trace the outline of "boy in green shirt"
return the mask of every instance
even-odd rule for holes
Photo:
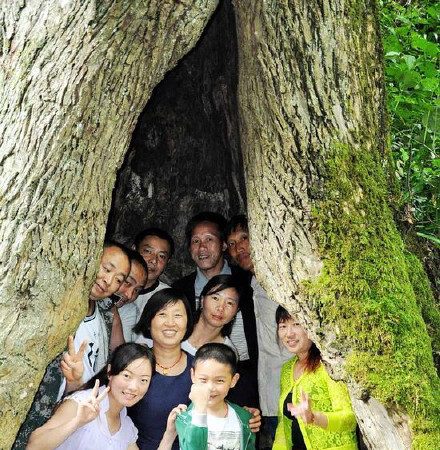
[[[196,353],[191,374],[193,384],[189,397],[192,402],[187,410],[177,415],[176,426],[181,450],[193,450],[214,449],[221,448],[225,450],[255,450],[255,436],[251,431],[248,424],[251,414],[241,407],[225,400],[230,388],[234,387],[239,378],[237,371],[237,359],[234,351],[225,344],[217,343],[208,343],[199,348]]]

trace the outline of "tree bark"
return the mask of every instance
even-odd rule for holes
[[[179,1],[66,1],[3,2],[1,6],[0,39],[1,58],[0,91],[1,192],[0,257],[0,339],[2,350],[0,366],[0,448],[8,448],[29,406],[46,364],[63,348],[67,335],[73,332],[86,310],[86,300],[101,249],[116,173],[129,142],[137,119],[154,87],[171,67],[194,45],[217,4],[217,0]]]
[[[317,0],[251,2],[236,0],[239,59],[239,104],[241,141],[244,161],[253,256],[257,277],[273,299],[301,315],[304,324],[320,348],[333,376],[348,381],[357,418],[368,447],[374,449],[408,449],[415,433],[414,447],[435,448],[439,384],[433,365],[430,343],[409,278],[401,241],[387,203],[388,152],[384,102],[384,87],[376,2],[356,0],[321,1]]]

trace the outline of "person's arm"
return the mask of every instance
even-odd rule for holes
[[[99,403],[107,394],[109,388],[107,388],[98,396],[99,382],[97,382],[94,387],[90,398],[85,401],[77,401],[72,399],[68,399],[63,402],[52,417],[41,427],[37,429],[31,434],[26,450],[52,450],[56,448],[77,430],[96,418],[99,413]]]
[[[157,450],[171,450],[173,444],[177,436],[176,423],[175,425],[176,419],[179,414],[187,409],[187,405],[180,404],[173,409],[168,416],[166,429],[163,435],[163,437]]]
[[[297,418],[300,417],[305,424],[311,424],[321,427],[319,428],[327,429],[328,425],[328,420],[325,414],[321,412],[317,411],[312,411],[312,407],[310,399],[307,393],[301,390],[301,395],[300,402],[296,405],[289,403],[287,407],[290,413]]]
[[[286,439],[284,433],[284,420],[289,420],[284,418],[282,411],[282,406],[286,397],[288,393],[291,389],[292,377],[292,359],[283,364],[280,375],[280,396],[278,400],[278,423],[276,429],[272,450],[286,450]]]
[[[294,416],[299,417],[307,424],[312,424],[332,432],[338,432],[354,430],[356,426],[356,420],[352,409],[348,391],[344,383],[333,381],[327,374],[328,380],[326,380],[328,385],[328,390],[332,404],[333,409],[329,412],[325,412],[313,410],[308,394],[301,390],[301,399],[298,405],[292,405],[289,409]]]
[[[341,381],[337,382],[331,379],[327,373],[328,379],[327,383],[333,410],[330,412],[321,413],[325,415],[328,423],[327,430],[333,432],[354,431],[356,427],[356,418],[352,408],[351,402],[346,384]]]
[[[139,448],[136,443],[131,443],[133,444],[129,444],[129,447],[128,445],[127,450],[139,450]],[[158,450],[161,450],[162,450],[159,446]]]
[[[60,363],[60,368],[62,373],[66,380],[65,394],[71,392],[79,388],[83,383],[83,376],[84,370],[83,357],[88,342],[83,340],[77,352],[75,349],[73,336],[69,336],[67,342],[68,351],[62,355],[63,357]]]
[[[194,408],[190,411],[186,411],[176,417],[176,428],[179,439],[180,450],[206,450],[207,448],[208,437],[207,418],[207,414],[198,414],[194,422]]]
[[[113,351],[117,347],[125,342],[122,326],[122,322],[117,307],[113,305],[112,310],[113,315],[112,328],[110,342],[110,350]]]

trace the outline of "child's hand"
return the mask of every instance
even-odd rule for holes
[[[309,398],[307,394],[303,391],[301,391],[301,397],[300,402],[296,405],[289,403],[287,407],[290,413],[294,416],[298,418],[299,417],[307,424],[312,423],[314,419],[313,413],[311,409],[311,403]]]
[[[261,414],[259,409],[258,408],[246,407],[245,405],[244,409],[245,409],[252,414],[252,416],[249,420],[249,427],[252,432],[255,433],[259,432],[261,425]]]
[[[60,367],[63,374],[67,381],[71,383],[73,382],[81,384],[82,382],[82,376],[84,371],[83,360],[83,356],[87,345],[87,341],[83,341],[80,346],[78,352],[75,351],[73,336],[69,336],[67,342],[68,352],[63,354],[63,358],[60,363]]]
[[[176,434],[176,431],[175,422],[178,415],[179,414],[187,409],[187,405],[183,404],[179,404],[178,406],[172,409],[169,415],[167,420],[166,433],[174,433],[174,438]]]
[[[161,441],[157,450],[171,450],[174,440],[176,439],[177,433],[175,425],[176,419],[179,414],[187,409],[187,405],[179,404],[178,406],[172,409],[168,417],[167,421],[167,425]]]
[[[207,410],[207,407],[211,390],[206,383],[194,383],[191,388],[189,396],[190,400],[193,402],[194,406],[196,412],[200,414],[206,414]]]
[[[76,415],[76,420],[79,427],[80,427],[90,422],[96,418],[99,414],[99,404],[105,397],[111,388],[108,387],[107,386],[99,396],[99,380],[96,380],[95,385],[91,393],[91,397],[87,400],[78,401],[78,407]]]

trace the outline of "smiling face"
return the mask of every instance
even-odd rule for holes
[[[212,294],[205,295],[202,299],[202,317],[205,322],[214,327],[222,327],[234,318],[238,309],[239,296],[235,288],[230,287]],[[216,287],[212,290],[215,291]]]
[[[120,300],[116,304],[117,307],[120,307],[127,303],[131,303],[136,300],[138,296],[141,291],[145,286],[147,281],[147,275],[146,271],[139,262],[133,259],[131,266],[130,273],[120,287],[117,293],[120,297]]]
[[[283,321],[278,324],[278,335],[279,339],[289,352],[293,353],[299,356],[307,356],[310,349],[312,345],[312,341],[308,337],[306,332],[302,326],[300,325],[298,321],[291,317]]]
[[[146,358],[138,358],[133,361],[124,369],[116,375],[109,375],[109,384],[110,388],[109,397],[119,405],[127,407],[132,406],[140,400],[144,396],[148,389],[151,380],[152,372],[152,367],[149,360]]]
[[[115,246],[104,247],[96,280],[91,289],[89,297],[92,300],[98,300],[106,298],[113,294],[118,290],[129,273],[130,269],[130,262],[126,254],[119,248]]]
[[[180,345],[186,333],[187,327],[187,315],[185,307],[181,300],[177,300],[176,302],[169,303],[163,308],[158,311],[151,321],[150,330],[151,336],[153,340],[153,346],[160,347],[173,348]]]
[[[228,252],[233,261],[243,269],[253,272],[254,268],[250,253],[250,249],[249,236],[248,231],[240,228],[238,228],[230,233],[227,239],[227,244]]]
[[[224,408],[224,400],[230,389],[235,386],[239,378],[239,374],[232,375],[231,367],[227,364],[222,363],[214,359],[208,359],[206,360],[201,360],[196,362],[195,367],[191,369],[191,377],[193,383],[202,383],[208,385],[210,392],[208,404],[208,413],[215,413]]]
[[[148,266],[148,279],[146,287],[151,287],[163,272],[166,267],[170,257],[170,246],[169,242],[154,235],[147,235],[140,243],[137,249],[144,259]]]
[[[193,260],[202,272],[209,278],[220,273],[224,263],[223,253],[226,248],[226,244],[221,239],[219,230],[217,225],[211,222],[202,222],[195,226],[192,232],[190,243],[190,253]]]

